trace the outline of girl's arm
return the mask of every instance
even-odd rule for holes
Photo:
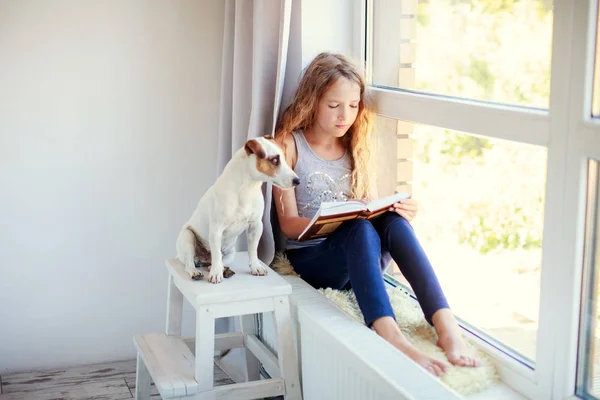
[[[280,228],[287,238],[296,240],[300,234],[301,234],[311,221],[309,218],[302,218],[298,216],[298,214],[295,193],[293,189],[287,190],[283,190],[273,187],[274,200],[276,205]]]
[[[278,217],[280,228],[287,238],[296,240],[311,221],[307,218],[301,218],[298,214],[296,198],[294,189],[282,190],[273,186],[273,195]],[[285,144],[287,145],[286,154],[286,161],[292,169],[295,167],[296,157],[296,149],[295,142],[291,134],[288,134],[285,139]],[[278,143],[283,147],[281,140],[277,139]]]

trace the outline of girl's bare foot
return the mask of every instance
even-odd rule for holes
[[[446,373],[447,365],[423,354],[406,339],[398,327],[395,320],[390,317],[382,317],[373,322],[372,326],[378,334],[424,368],[433,375],[437,377],[443,376]]]
[[[460,366],[467,367],[478,367],[481,363],[475,356],[470,353],[463,338],[459,327],[451,311],[447,308],[438,310],[432,317],[432,321],[438,335],[438,346],[443,349],[450,363]]]

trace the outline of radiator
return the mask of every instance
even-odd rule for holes
[[[390,345],[374,333],[347,316],[322,295],[300,279],[285,276],[294,288],[291,300],[292,316],[296,325],[295,336],[300,365],[301,380],[304,400],[387,400],[416,399],[420,400],[435,399],[461,399],[460,395],[446,387],[399,352],[390,349]],[[264,314],[262,320],[262,340],[272,351],[276,350],[272,315]]]

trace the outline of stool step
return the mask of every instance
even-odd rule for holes
[[[194,281],[185,271],[184,265],[177,259],[166,259],[166,265],[167,269],[175,284],[195,309],[197,305],[203,304],[212,305],[221,303],[242,302],[255,299],[269,299],[276,296],[292,294],[292,287],[288,282],[268,267],[268,274],[264,276],[252,276],[248,266],[249,260],[247,252],[237,252],[233,261],[228,267],[236,273],[231,278],[225,279],[217,285],[206,282],[208,271],[205,267],[201,268],[205,276],[204,280]]]
[[[194,394],[198,392],[198,385],[195,379],[195,357],[182,339],[175,337],[170,337],[162,333],[149,333],[151,334],[134,335],[134,342],[160,394],[164,399]]]

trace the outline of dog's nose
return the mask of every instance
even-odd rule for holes
[[[297,177],[293,179],[292,182],[294,186],[298,186],[300,183],[300,179]]]

